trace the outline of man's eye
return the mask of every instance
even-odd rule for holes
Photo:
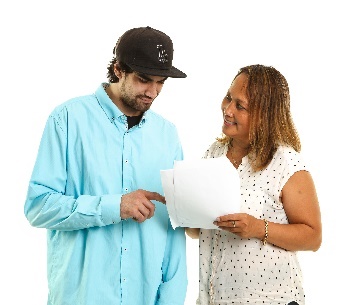
[[[148,81],[142,78],[139,78],[139,81],[142,83],[147,83]]]
[[[231,101],[231,99],[230,95],[226,95],[225,98],[226,100]]]

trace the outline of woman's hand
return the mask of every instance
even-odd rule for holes
[[[235,234],[243,238],[257,238],[262,239],[265,234],[264,222],[262,219],[258,219],[246,213],[237,213],[235,214],[230,214],[218,217],[214,223],[217,226],[221,229]]]

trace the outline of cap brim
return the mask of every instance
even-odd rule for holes
[[[187,76],[185,73],[174,67],[172,67],[169,69],[153,69],[139,66],[133,65],[135,64],[132,64],[128,65],[131,69],[137,72],[149,75],[155,76],[159,76],[175,78],[186,78]]]

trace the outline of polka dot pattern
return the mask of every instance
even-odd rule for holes
[[[287,251],[269,244],[263,246],[259,239],[243,239],[231,233],[219,230],[209,230],[201,229],[199,241],[199,269],[200,275],[198,304],[202,305],[253,304],[284,305],[294,301],[304,305],[304,292],[302,286],[302,275],[296,252]],[[291,148],[285,147],[279,147],[269,165],[263,171],[253,172],[248,161],[248,156],[244,157],[238,169],[240,180],[241,204],[241,211],[252,215],[257,218],[266,219],[272,222],[287,224],[288,220],[282,204],[279,199],[281,190],[290,177],[297,171],[306,170],[305,164],[300,155]],[[205,153],[205,158],[215,158],[227,154],[228,146],[215,141]]]

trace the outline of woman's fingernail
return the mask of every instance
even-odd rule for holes
[[[218,222],[220,221],[220,218],[218,216],[215,221]]]

